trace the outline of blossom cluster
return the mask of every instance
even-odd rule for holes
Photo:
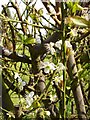
[[[52,71],[57,70],[58,73],[60,70],[64,70],[65,68],[65,67],[62,63],[58,63],[58,65],[53,64],[55,63],[50,62],[46,61],[48,62],[42,62],[41,60],[40,65],[40,69],[44,69],[44,72],[47,74],[51,72]]]
[[[15,73],[14,79],[15,78],[18,82],[18,86],[20,90],[20,91],[24,89],[23,88],[26,84],[26,82],[22,80],[18,73]]]
[[[51,42],[48,44],[47,45],[48,50],[50,51],[51,55],[54,55],[55,51],[56,52],[55,48],[59,49],[60,50],[61,50],[62,44],[62,40],[60,40],[55,43]],[[69,41],[66,40],[65,42],[66,48],[72,48],[72,46]]]

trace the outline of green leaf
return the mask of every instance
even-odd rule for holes
[[[43,8],[41,8],[38,10],[38,14],[42,16],[43,14]]]
[[[70,19],[73,23],[82,27],[90,27],[90,22],[83,18],[79,16],[73,16],[75,17],[70,17]]]
[[[74,4],[72,9],[72,13],[76,13],[77,7],[77,6],[78,5]]]
[[[24,44],[28,45],[26,44],[35,44],[36,43],[36,39],[31,36],[27,37],[24,41],[23,40]]]
[[[20,33],[18,33],[18,37],[20,38],[21,41],[23,39],[23,35]]]
[[[18,32],[17,34],[20,39],[20,40],[24,41],[27,37],[27,36],[22,34]]]
[[[72,8],[72,13],[76,13],[77,10],[80,11],[84,9],[84,8],[79,5],[78,2],[75,2]]]
[[[72,0],[68,0],[67,5],[70,9],[71,8],[73,7],[73,2],[70,1]]]
[[[39,103],[36,99],[32,104],[33,108],[39,108],[41,106],[40,101]]]
[[[33,21],[37,22],[38,20],[38,15],[37,17],[35,13],[32,14],[30,14],[30,18],[31,17]]]

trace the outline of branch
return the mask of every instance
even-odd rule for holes
[[[32,87],[27,85],[27,84],[24,86],[22,91],[20,91],[18,87],[13,84],[10,80],[6,78],[4,74],[2,74],[3,79],[4,83],[10,88],[7,90],[13,90],[11,91],[16,92],[16,94],[20,93],[24,98],[26,93],[25,90],[26,90],[30,92],[30,91],[34,91],[36,90]]]
[[[84,90],[84,85],[82,80],[80,80],[80,83],[83,95],[85,102],[89,107],[90,105],[88,99],[87,100],[86,94]]]
[[[55,0],[55,5],[56,3],[55,8],[55,9],[57,16],[57,18],[60,22],[61,20],[60,15],[60,11],[61,7],[60,9],[61,4],[58,0],[58,3],[57,0]]]
[[[9,20],[8,23],[9,24],[12,36],[13,49],[13,52],[15,52],[16,45],[15,42],[15,33],[13,27],[13,26]],[[8,8],[6,9],[7,8],[3,5],[2,4],[3,10],[4,12],[6,17],[9,17],[7,13],[7,10],[10,12]]]
[[[51,42],[55,42],[54,43],[58,41],[61,37],[61,32],[54,32],[53,34],[44,41],[43,40],[43,44],[38,44],[31,47],[29,46],[31,45],[26,45],[29,47],[30,51],[30,54],[31,52],[35,60],[38,56],[45,54],[48,50],[47,51],[47,47],[46,44]]]
[[[45,2],[42,1],[44,0],[41,0],[46,9],[55,22],[59,25],[61,24],[61,20],[60,22],[57,18],[57,15],[53,14],[50,9],[49,4],[47,4],[51,1]]]
[[[67,63],[68,72],[69,76],[72,81],[72,82],[71,86],[75,101],[78,114],[78,118],[81,120],[81,119],[84,120],[86,119],[87,120],[86,116],[86,112],[85,107],[83,96],[80,84],[79,85],[78,73],[76,64],[74,56],[74,52],[71,48],[70,51]]]
[[[80,41],[89,35],[90,35],[90,30],[86,33],[81,35],[81,37],[80,37],[75,40],[75,42],[79,42]]]
[[[0,45],[0,49],[2,52],[2,56],[5,57],[6,57],[13,60],[15,62],[21,62],[31,64],[31,61],[29,57],[25,55],[20,55],[16,53],[11,52],[7,49],[1,46]]]
[[[19,89],[15,86],[12,84],[14,83],[12,83],[6,78],[5,77],[3,74],[2,76],[4,80],[4,81],[9,88],[10,89],[18,94],[19,93]],[[22,90],[20,93],[23,97],[25,94]]]
[[[46,53],[47,51],[46,46],[45,46],[47,43],[54,42],[54,43],[61,39],[61,35],[62,31],[58,31],[60,32],[55,32],[44,41],[43,44],[40,44],[34,45],[31,51],[33,50],[33,54],[36,59],[39,55],[42,55]],[[90,31],[88,31],[88,32],[84,34],[79,38],[76,40],[79,41],[83,39],[89,35],[90,33]],[[30,46],[28,45],[27,45],[28,47]],[[82,57],[81,59],[83,60]],[[68,36],[67,37],[68,39]],[[76,42],[76,41],[75,40],[75,42]]]
[[[46,53],[47,52],[46,45],[47,43],[54,42],[54,43],[60,39],[61,39],[61,32],[55,32],[42,43],[44,44],[38,44],[33,46],[31,51],[33,52],[33,55],[35,59],[40,55],[42,55]],[[14,61],[19,62],[27,63],[31,64],[31,61],[29,57],[28,56],[20,55],[16,53],[16,54],[11,52],[3,47],[0,46],[0,49],[2,49],[2,55],[5,57],[7,57],[14,60]],[[90,34],[90,31],[88,32],[82,35],[84,36],[77,39],[80,40],[81,40],[86,37]],[[31,48],[30,45],[27,45],[27,46]]]
[[[16,11],[19,19],[20,21],[24,21],[22,19],[21,13],[20,15],[20,11],[18,5],[19,4],[14,4],[14,2],[11,2],[13,9],[14,7]],[[22,22],[21,24],[23,33],[26,34],[26,30]]]

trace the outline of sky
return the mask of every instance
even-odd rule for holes
[[[1,6],[9,1],[10,0],[0,0],[0,11],[1,13],[2,7]]]
[[[8,3],[9,0],[0,0],[0,13],[2,9],[2,7],[1,6]],[[43,3],[42,5],[41,0],[37,0],[37,3],[39,4],[36,5],[37,9],[41,7],[43,7]],[[54,3],[55,0],[49,0]],[[19,2],[22,0],[17,0]],[[32,1],[36,1],[34,0],[32,0]],[[11,0],[14,1],[16,0]],[[29,1],[31,1],[29,0],[27,0]]]
[[[10,1],[8,0],[0,0],[0,13],[2,9],[2,7],[1,6],[8,3]],[[38,1],[37,8],[41,6],[42,6],[41,0],[37,0]],[[19,2],[17,3],[20,3],[20,0],[16,0]],[[15,0],[11,0],[14,1],[15,1]],[[34,0],[32,0],[34,1],[36,0]],[[29,1],[30,1],[31,0],[29,0]]]

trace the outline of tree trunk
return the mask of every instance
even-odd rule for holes
[[[71,86],[75,101],[76,105],[77,112],[78,114],[78,118],[81,120],[86,120],[87,118],[86,117],[86,113],[84,101],[83,95],[81,89],[78,78],[77,69],[74,56],[74,51],[71,49],[70,49],[68,57],[67,65],[68,69],[68,73],[70,77],[70,78],[72,81],[72,82]]]

